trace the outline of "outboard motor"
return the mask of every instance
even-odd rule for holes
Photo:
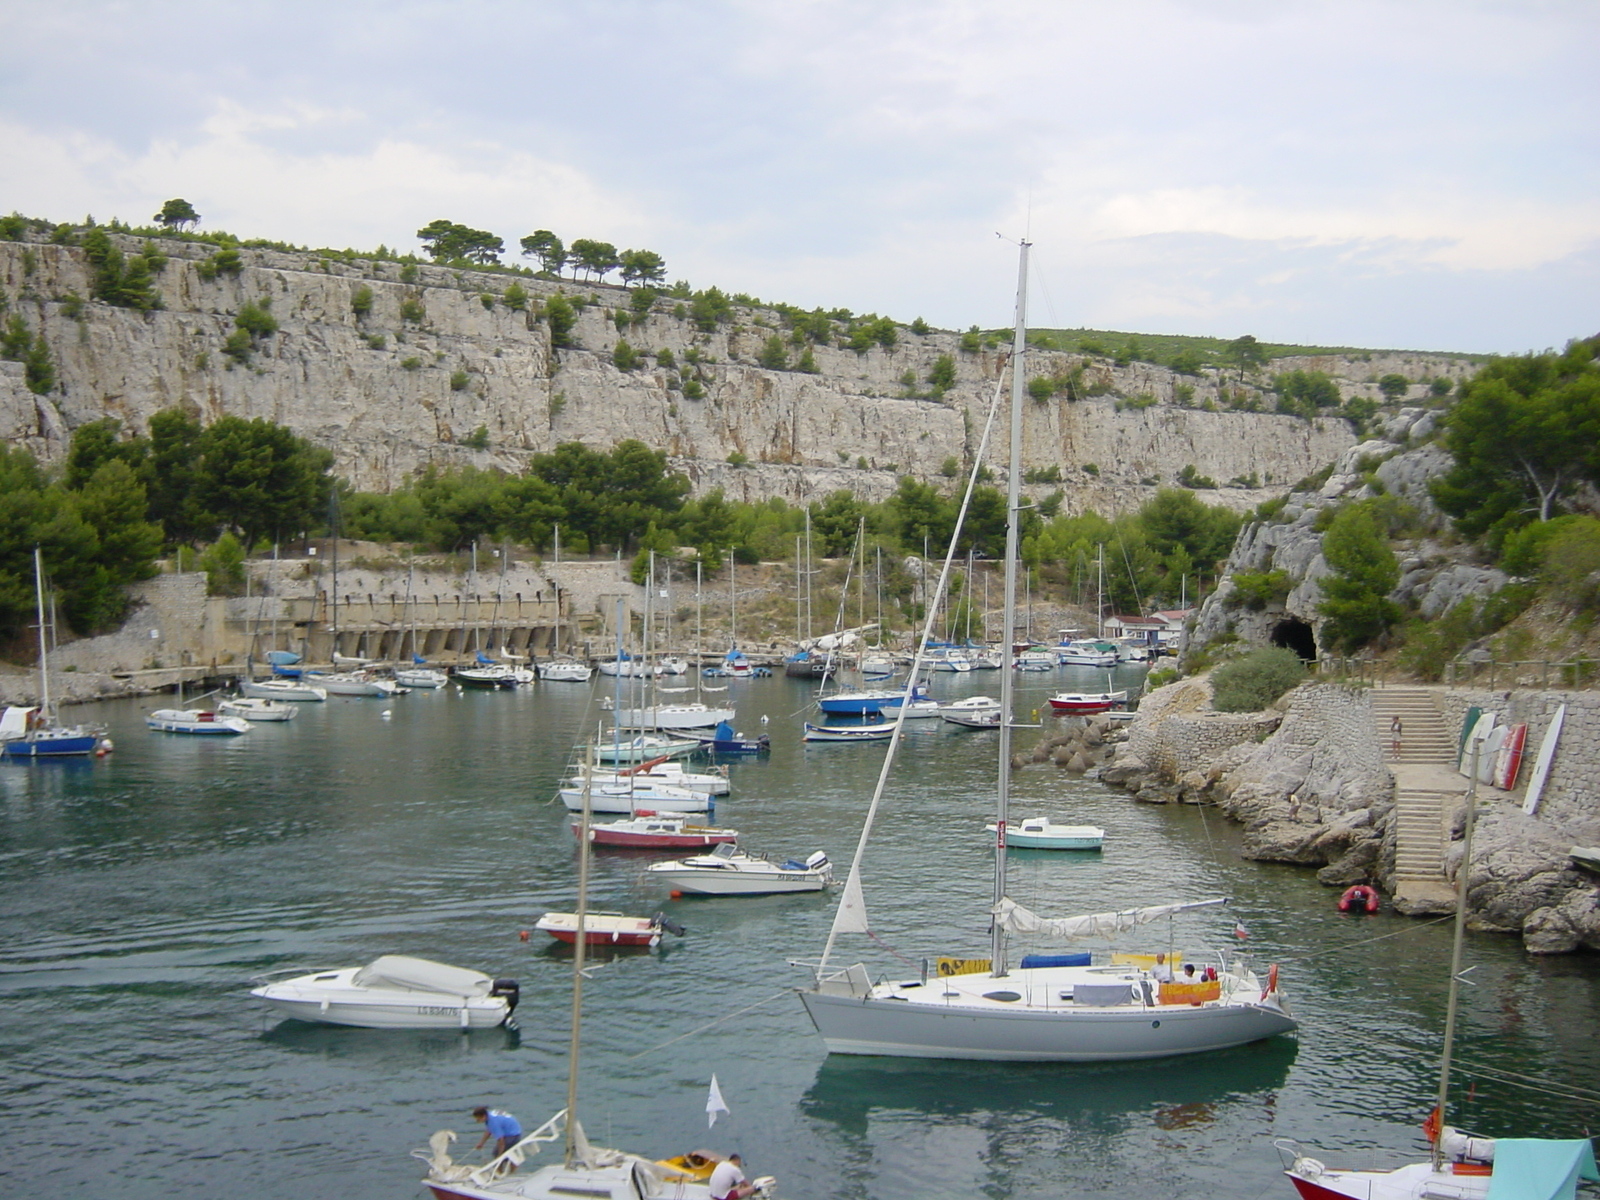
[[[520,998],[520,985],[516,979],[495,979],[489,993],[490,997],[505,997],[507,1001],[507,1021],[515,1010]]]
[[[817,851],[810,855],[805,861],[805,865],[808,870],[814,871],[823,869],[829,865],[829,860],[827,854],[821,851]]]
[[[651,919],[652,925],[680,937],[684,935],[686,931],[684,927],[671,919],[663,912],[657,912]]]

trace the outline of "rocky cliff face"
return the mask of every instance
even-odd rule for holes
[[[517,278],[532,300],[525,312],[505,306],[508,275],[319,258],[316,254],[242,249],[243,269],[207,280],[199,265],[213,248],[174,241],[161,245],[171,258],[156,279],[163,307],[147,314],[88,301],[91,274],[81,249],[53,244],[0,242],[0,284],[13,312],[45,336],[60,375],[60,389],[45,397],[26,391],[19,363],[0,363],[0,436],[48,461],[62,456],[73,428],[109,414],[137,433],[157,410],[178,405],[208,420],[224,414],[272,419],[335,451],[338,470],[361,489],[386,490],[429,463],[521,469],[530,455],[576,439],[602,450],[629,436],[666,451],[701,491],[721,486],[731,498],[804,500],[844,487],[871,501],[886,497],[902,474],[937,480],[947,460],[970,461],[1004,362],[1000,352],[962,353],[955,334],[901,330],[898,345],[862,353],[816,346],[817,374],[764,369],[755,363],[777,320],[770,310],[737,308],[734,321],[701,333],[674,300],[660,299],[645,319],[627,326],[630,296],[624,288]],[[1180,376],[1160,367],[1040,351],[1030,356],[1030,377],[1085,367],[1082,390],[1026,405],[1025,470],[1060,472],[1060,481],[1030,487],[1040,498],[1061,486],[1067,511],[1130,509],[1189,466],[1224,486],[1204,496],[1244,511],[1337,458],[1354,440],[1347,422],[1216,410],[1224,381],[1211,374]],[[1463,372],[1462,362],[1417,355],[1283,360],[1273,368],[1329,370],[1347,396],[1377,395],[1373,380],[1391,370],[1415,378]],[[261,339],[246,364],[222,353],[237,311],[266,300],[280,330]],[[569,349],[552,349],[549,327],[535,313],[557,291],[584,301]],[[956,385],[939,399],[927,398],[929,370],[944,353],[956,359]],[[639,370],[617,370],[612,352],[621,338],[646,354]],[[704,397],[687,397],[679,371],[691,351],[702,361],[690,370]],[[363,287],[371,291],[371,309],[359,315],[351,302]],[[670,350],[677,368],[657,364],[660,350]],[[481,427],[487,448],[465,445]]]
[[[1435,415],[1420,408],[1403,408],[1383,425],[1380,436],[1346,448],[1333,462],[1325,482],[1313,489],[1294,492],[1272,520],[1253,522],[1242,529],[1224,569],[1222,583],[1204,602],[1186,644],[1191,651],[1233,637],[1248,645],[1286,644],[1308,657],[1324,619],[1318,610],[1323,597],[1319,581],[1329,573],[1318,523],[1327,510],[1355,500],[1385,494],[1397,497],[1414,509],[1416,534],[1397,547],[1402,574],[1390,597],[1430,619],[1439,616],[1464,597],[1488,595],[1507,584],[1505,573],[1472,562],[1473,549],[1441,537],[1449,523],[1430,497],[1427,483],[1453,465],[1447,451],[1430,439],[1435,429]],[[1283,571],[1290,589],[1284,600],[1255,607],[1245,601],[1234,577],[1246,573],[1258,574]]]

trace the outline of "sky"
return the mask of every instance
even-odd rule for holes
[[[187,198],[210,229],[316,247],[421,251],[415,232],[440,217],[503,237],[509,262],[522,262],[518,239],[540,228],[662,254],[670,279],[799,305],[873,312],[954,329],[1010,325],[1018,238],[1034,242],[1030,325],[1257,338],[1271,342],[1490,353],[1534,351],[1600,332],[1600,4],[1593,0],[1102,0],[477,0],[305,3],[295,0],[0,0],[0,210],[53,220],[149,221],[167,198]]]

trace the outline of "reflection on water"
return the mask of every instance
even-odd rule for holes
[[[1300,1047],[1293,1037],[1282,1037],[1216,1054],[1183,1059],[1127,1064],[1001,1064],[829,1055],[801,1100],[802,1112],[858,1134],[864,1132],[870,1119],[886,1113],[915,1113],[936,1122],[959,1123],[976,1114],[1026,1122],[1041,1117],[1087,1125],[1125,1124],[1242,1099],[1261,1099],[1283,1085]]]
[[[521,1027],[502,1026],[491,1029],[449,1030],[368,1029],[327,1025],[292,1019],[276,1020],[260,1034],[260,1042],[273,1049],[322,1058],[330,1062],[358,1063],[365,1067],[381,1067],[384,1063],[467,1059],[472,1055],[517,1050],[521,1045]]]

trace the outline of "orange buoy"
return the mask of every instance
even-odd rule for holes
[[[530,932],[527,930],[521,930],[519,933],[519,940],[523,942],[528,942],[530,938]]]
[[[669,892],[669,897],[672,899],[682,899],[683,893],[679,890],[674,889]]]

